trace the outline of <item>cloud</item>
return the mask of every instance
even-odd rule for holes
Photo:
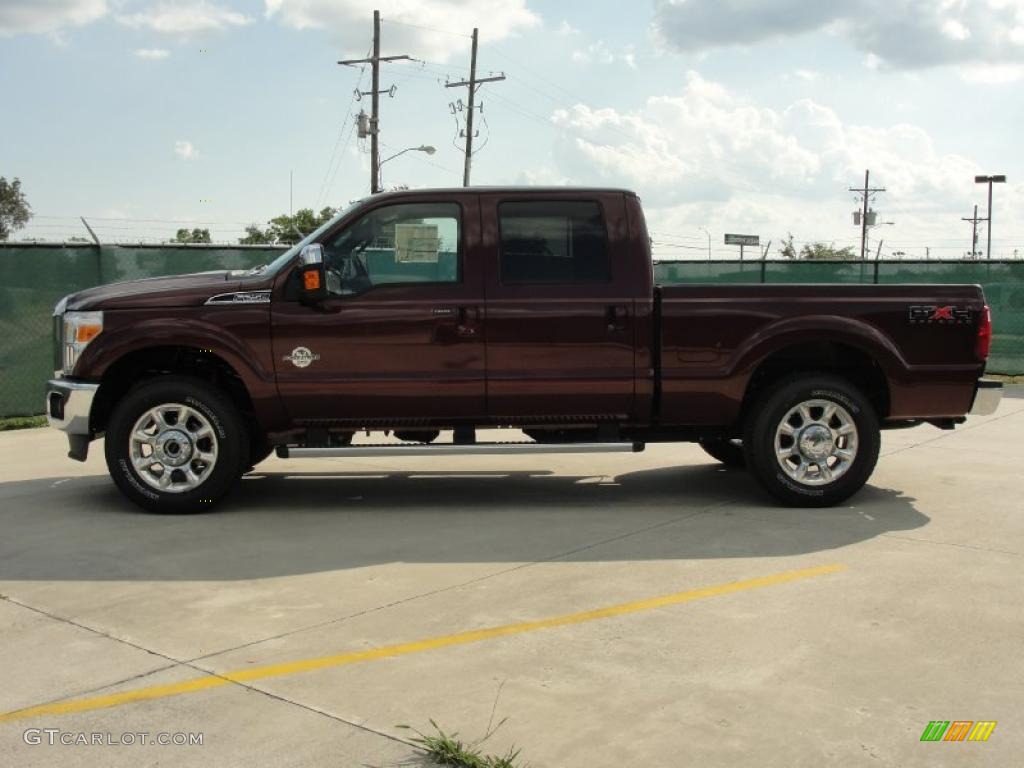
[[[104,16],[108,11],[106,0],[3,0],[0,4],[0,36],[22,33],[55,33],[67,26],[78,26],[90,23]]]
[[[180,140],[175,142],[174,152],[180,157],[187,160],[197,159],[199,156],[199,152],[190,141]]]
[[[908,124],[874,127],[846,124],[834,110],[812,99],[801,99],[780,110],[767,108],[735,94],[691,70],[680,93],[650,97],[639,110],[622,111],[579,104],[553,113],[552,121],[561,130],[549,174],[579,184],[625,186],[637,189],[649,207],[679,227],[721,223],[721,227],[748,227],[751,231],[783,235],[788,229],[817,237],[849,235],[849,215],[855,205],[845,188],[862,180],[865,167],[889,191],[878,200],[887,216],[896,216],[904,237],[916,227],[926,235],[938,220],[955,223],[974,201],[973,175],[980,169],[968,158],[939,152],[926,129]]]
[[[133,51],[134,55],[140,58],[150,60],[160,60],[169,57],[170,51],[166,49],[137,49]]]
[[[624,47],[621,53],[616,53],[602,40],[598,40],[582,48],[575,49],[571,54],[571,61],[580,64],[587,64],[595,62],[608,65],[620,62],[625,64],[632,69],[636,69],[635,52],[634,46],[630,45]]]
[[[961,69],[961,78],[966,82],[974,84],[984,84],[988,85],[1010,83],[1024,79],[1024,65],[1008,64],[1001,64],[987,65],[983,64],[966,66]]]
[[[230,27],[244,26],[251,23],[252,19],[239,12],[213,4],[204,0],[187,0],[183,2],[170,2],[165,0],[145,10],[130,14],[117,15],[118,22],[132,28],[147,28],[163,34],[186,36],[190,34],[220,30]]]
[[[449,33],[464,34],[468,37],[474,27],[479,27],[482,41],[502,40],[541,23],[540,17],[528,8],[525,0],[421,0],[417,2],[377,0],[265,0],[266,16],[294,29],[324,29],[340,41],[346,56],[366,54],[371,36],[372,10],[379,8],[383,17],[384,55],[401,53],[443,62],[455,55],[462,57],[468,52],[468,40],[461,40]]]
[[[746,45],[818,31],[829,31],[847,40],[854,47],[890,67],[904,69],[984,62],[1024,61],[1024,0],[847,0],[843,2],[823,2],[819,0],[760,0],[756,4],[745,0],[656,0],[655,29],[666,44],[676,50],[690,52],[732,45]]]
[[[821,78],[821,73],[818,71],[800,68],[795,70],[793,74],[797,78],[806,82],[813,82]]]
[[[559,36],[566,37],[581,34],[580,30],[573,26],[566,20],[563,19],[560,23],[556,31]]]

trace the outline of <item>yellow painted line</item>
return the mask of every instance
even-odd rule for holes
[[[61,701],[20,709],[0,715],[0,723],[42,715],[68,714],[113,707],[125,704],[197,692],[223,686],[233,682],[247,682],[401,656],[540,630],[577,624],[651,610],[658,608],[835,573],[846,568],[840,563],[779,573],[751,579],[699,588],[643,600],[550,618],[488,628],[365,650],[250,668],[173,683],[146,687],[107,695]]]

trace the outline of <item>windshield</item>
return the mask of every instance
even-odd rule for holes
[[[315,241],[330,229],[341,219],[360,206],[365,202],[365,198],[353,202],[341,209],[329,220],[297,243],[289,248],[268,264],[257,266],[251,270],[249,274],[275,274],[287,264],[306,245]]]

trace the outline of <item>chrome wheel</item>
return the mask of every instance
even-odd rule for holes
[[[801,403],[789,410],[776,428],[774,445],[778,464],[790,478],[804,485],[819,486],[828,484],[843,476],[853,464],[858,451],[858,434],[856,424],[847,409],[832,400],[812,399]]]
[[[196,409],[177,403],[167,403],[150,408],[136,421],[129,435],[129,454],[136,473],[151,487],[162,492],[181,493],[197,489],[209,476],[217,462],[218,446],[216,435],[208,418]]]

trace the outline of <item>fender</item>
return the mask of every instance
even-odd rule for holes
[[[774,321],[761,328],[736,349],[728,365],[727,377],[739,377],[746,381],[758,366],[771,355],[788,347],[800,344],[815,342],[839,343],[855,348],[873,357],[889,380],[904,378],[911,367],[892,340],[871,324],[854,318],[831,315],[806,315]]]
[[[160,346],[188,347],[207,351],[231,367],[241,379],[263,424],[269,429],[276,428],[285,422],[272,365],[269,334],[269,311],[262,307],[243,308],[233,307],[218,311],[217,322],[191,317],[184,312],[131,322],[134,312],[108,312],[104,330],[85,350],[76,367],[76,376],[98,382],[116,362],[133,353]],[[246,330],[263,348],[264,355],[235,330]]]

